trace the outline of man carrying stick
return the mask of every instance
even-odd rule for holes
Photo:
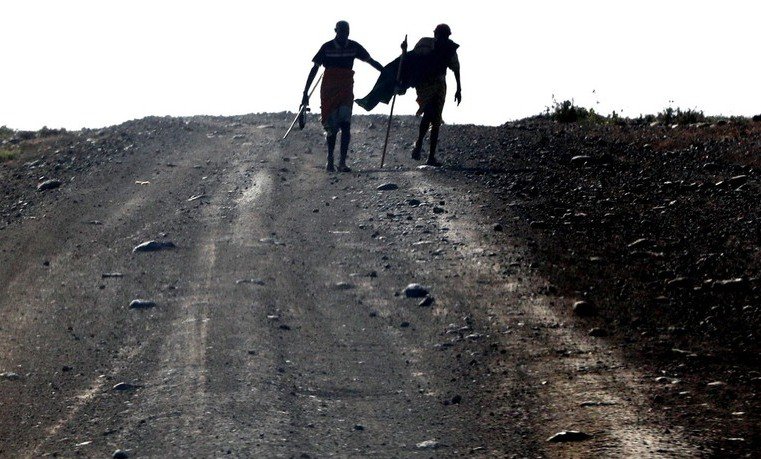
[[[356,42],[348,39],[350,29],[347,21],[339,21],[335,26],[336,38],[323,44],[313,59],[314,64],[309,74],[305,87],[302,99],[302,106],[309,106],[309,96],[308,91],[318,70],[321,65],[325,67],[324,75],[320,91],[321,101],[321,120],[326,133],[327,147],[328,151],[327,156],[326,170],[331,172],[335,170],[334,165],[334,152],[338,130],[342,131],[338,169],[341,172],[351,172],[346,162],[350,139],[350,125],[353,102],[353,63],[355,58],[367,62],[379,71],[383,69],[382,65],[371,58],[366,49]]]

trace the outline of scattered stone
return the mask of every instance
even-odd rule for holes
[[[129,456],[127,452],[123,450],[119,449],[116,449],[112,455],[112,459],[128,459]]]
[[[204,194],[200,194],[198,195],[194,195],[190,197],[187,201],[190,202],[206,197],[205,196]]]
[[[151,308],[156,306],[156,303],[154,301],[142,299],[135,299],[130,302],[129,307],[131,309],[146,309]]]
[[[8,380],[11,381],[15,381],[20,380],[20,375],[14,372],[2,372],[4,373],[0,373],[0,379]]]
[[[421,203],[421,201],[417,199],[408,199],[407,201],[408,205],[415,207],[420,205]]]
[[[407,328],[411,326],[410,322],[406,321],[402,321],[400,325],[401,328]]]
[[[576,301],[573,305],[573,312],[576,316],[583,317],[590,317],[596,315],[596,309],[594,305],[589,301],[582,300]]]
[[[354,430],[357,431],[364,431],[365,429],[365,427],[363,425],[359,424],[355,424],[354,426]]]
[[[731,186],[735,187],[740,186],[746,183],[748,179],[748,175],[739,175],[737,176],[731,177],[728,181]]]
[[[125,382],[120,382],[118,383],[112,387],[112,390],[119,391],[126,391],[135,389],[139,387],[140,386],[135,385]]]
[[[234,282],[237,284],[248,284],[263,285],[266,283],[261,279],[255,278],[251,278],[249,279],[239,279]]]
[[[437,449],[441,447],[441,444],[435,440],[426,440],[415,445],[419,449]]]
[[[596,337],[605,337],[609,336],[607,330],[601,328],[595,327],[596,328],[592,328],[589,332],[589,336]]]
[[[498,223],[493,225],[493,231],[498,232],[502,232],[504,228],[503,227],[501,224]]]
[[[652,243],[649,239],[645,238],[640,238],[629,244],[628,245],[629,248],[633,249],[651,245]]]
[[[725,292],[736,291],[741,291],[745,289],[749,286],[749,282],[743,278],[733,278],[735,279],[717,280],[711,285],[714,290]]]
[[[461,395],[458,394],[453,397],[452,398],[450,401],[451,404],[460,404],[462,400],[462,399]]]
[[[446,210],[445,209],[441,207],[436,206],[434,207],[433,208],[433,213],[436,214],[441,214],[446,212]]]
[[[335,288],[338,290],[348,290],[353,288],[355,287],[351,284],[346,282],[339,282],[335,284]]]
[[[608,406],[612,406],[617,404],[616,402],[600,401],[585,401],[581,403],[580,404],[581,407],[591,407]]]
[[[533,221],[529,223],[530,228],[535,229],[544,229],[548,226],[547,225],[545,221],[537,220],[538,221]]]
[[[421,285],[416,283],[411,283],[404,289],[404,293],[407,298],[421,298],[426,296],[430,293],[426,288]]]
[[[112,272],[108,273],[104,273],[102,274],[102,278],[120,278],[124,276],[122,273],[116,272]]]
[[[678,277],[668,281],[666,285],[672,289],[680,289],[689,288],[692,284],[691,278],[683,277]]]
[[[385,183],[383,184],[378,186],[376,189],[380,191],[386,191],[395,190],[399,188],[397,184],[393,183]]]
[[[547,439],[548,442],[570,442],[583,441],[592,438],[592,436],[586,433],[579,431],[562,431],[555,434]]]
[[[708,387],[719,387],[726,386],[726,383],[722,381],[714,381],[707,384]]]
[[[55,179],[51,179],[42,182],[37,185],[37,191],[44,191],[57,188],[61,186],[62,184],[63,183],[59,180]]]
[[[588,163],[592,161],[592,157],[585,155],[576,155],[571,158],[571,164],[578,165],[583,165]]]
[[[175,244],[170,241],[159,241],[151,240],[142,243],[137,246],[133,248],[133,253],[142,252],[149,252],[167,249],[176,248]]]
[[[281,324],[278,328],[286,331],[291,330],[291,327],[285,324]]]
[[[418,303],[418,306],[422,307],[426,307],[429,306],[433,304],[435,300],[432,296],[428,295],[423,300]]]

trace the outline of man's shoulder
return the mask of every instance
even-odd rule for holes
[[[349,39],[348,41],[348,45],[347,46],[355,48],[364,48],[361,44],[353,40]]]

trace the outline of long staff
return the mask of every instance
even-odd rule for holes
[[[403,51],[399,61],[394,90],[390,112],[384,144],[381,161],[381,168],[385,167],[384,166],[385,158],[388,142],[392,120],[394,108],[397,92],[399,88],[399,81],[401,77],[402,64],[406,53],[407,47],[407,34],[405,37],[403,44]]]
[[[289,134],[305,110],[309,110],[307,105],[301,105],[300,109],[298,113],[285,134],[281,140],[284,140]],[[324,71],[319,77],[314,85],[308,95],[309,99],[316,88],[319,84],[324,74]]]

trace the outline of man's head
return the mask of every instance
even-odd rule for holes
[[[337,41],[344,44],[347,42],[349,35],[350,30],[349,23],[346,21],[342,20],[337,22],[335,27],[336,37]]]
[[[434,37],[437,38],[444,39],[448,38],[451,34],[451,30],[449,26],[446,24],[438,24],[434,30]]]

